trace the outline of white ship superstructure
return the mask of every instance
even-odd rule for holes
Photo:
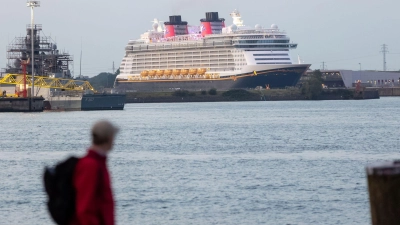
[[[135,82],[189,81],[214,80],[229,78],[235,80],[244,76],[261,74],[267,71],[275,71],[285,69],[296,69],[301,75],[310,65],[292,64],[292,60],[289,54],[290,49],[296,48],[297,44],[291,42],[285,31],[280,30],[274,23],[270,28],[264,28],[258,24],[254,28],[245,26],[239,12],[235,10],[230,14],[233,20],[233,24],[225,27],[225,20],[218,17],[218,12],[206,13],[206,18],[201,20],[201,26],[189,26],[186,22],[181,20],[181,16],[170,16],[170,22],[161,23],[156,18],[153,22],[153,29],[141,35],[139,40],[130,40],[125,49],[126,53],[120,65],[120,73],[117,77],[116,83],[121,82]],[[270,85],[266,83],[258,86]]]

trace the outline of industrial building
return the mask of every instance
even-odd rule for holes
[[[357,71],[347,70],[321,70],[323,79],[326,86],[331,88],[338,87],[342,87],[351,88],[355,87],[356,83],[360,82],[362,86],[367,87],[400,87],[400,71],[381,71],[361,70]],[[308,79],[310,75],[314,72],[310,70],[301,79],[300,83]]]

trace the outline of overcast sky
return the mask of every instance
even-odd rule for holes
[[[241,12],[245,25],[252,26],[258,24],[268,27],[274,23],[287,32],[293,42],[298,43],[298,48],[292,52],[292,59],[296,61],[298,54],[305,63],[311,63],[313,69],[321,68],[321,62],[325,61],[328,69],[349,69],[358,70],[360,62],[363,69],[383,70],[383,57],[380,50],[382,44],[387,44],[390,52],[387,56],[387,66],[389,70],[400,70],[400,0],[273,0],[153,0],[149,1],[115,0],[42,0],[41,7],[35,9],[35,23],[42,24],[44,33],[51,36],[56,41],[59,49],[66,50],[75,57],[74,74],[79,75],[79,58],[81,47],[81,38],[83,44],[82,75],[95,76],[101,72],[111,72],[113,60],[117,68],[124,55],[124,48],[129,39],[138,39],[140,34],[151,28],[153,18],[166,21],[169,15],[177,14],[182,15],[182,19],[193,25],[199,25],[199,19],[205,17],[205,11],[218,11],[220,16],[226,19],[226,24],[230,25],[232,21],[229,14],[233,9],[237,9]],[[6,48],[15,36],[25,35],[25,26],[30,23],[30,10],[26,6],[26,0],[0,0],[0,68],[4,68],[6,64]]]

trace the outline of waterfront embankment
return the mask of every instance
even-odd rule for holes
[[[31,98],[13,97],[0,97],[0,112],[42,112],[43,110],[43,106],[44,98],[40,97],[36,97],[32,99]]]
[[[310,100],[297,88],[290,88],[286,89],[255,90],[240,90],[220,91],[216,90],[204,91],[188,91],[180,90],[173,92],[128,92],[126,98],[126,103],[152,103],[185,102],[217,102],[240,101],[283,101],[306,100]],[[328,89],[323,91],[322,91],[316,100],[340,100],[363,99],[379,99],[379,92],[376,90],[372,90],[366,89],[358,93],[354,90],[342,89]]]
[[[380,96],[400,96],[400,87],[386,87],[382,88],[375,88],[373,89],[378,91]]]

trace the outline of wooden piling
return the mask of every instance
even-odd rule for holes
[[[400,161],[391,162],[378,164],[368,166],[366,169],[368,180],[368,184],[372,225],[400,225]]]

